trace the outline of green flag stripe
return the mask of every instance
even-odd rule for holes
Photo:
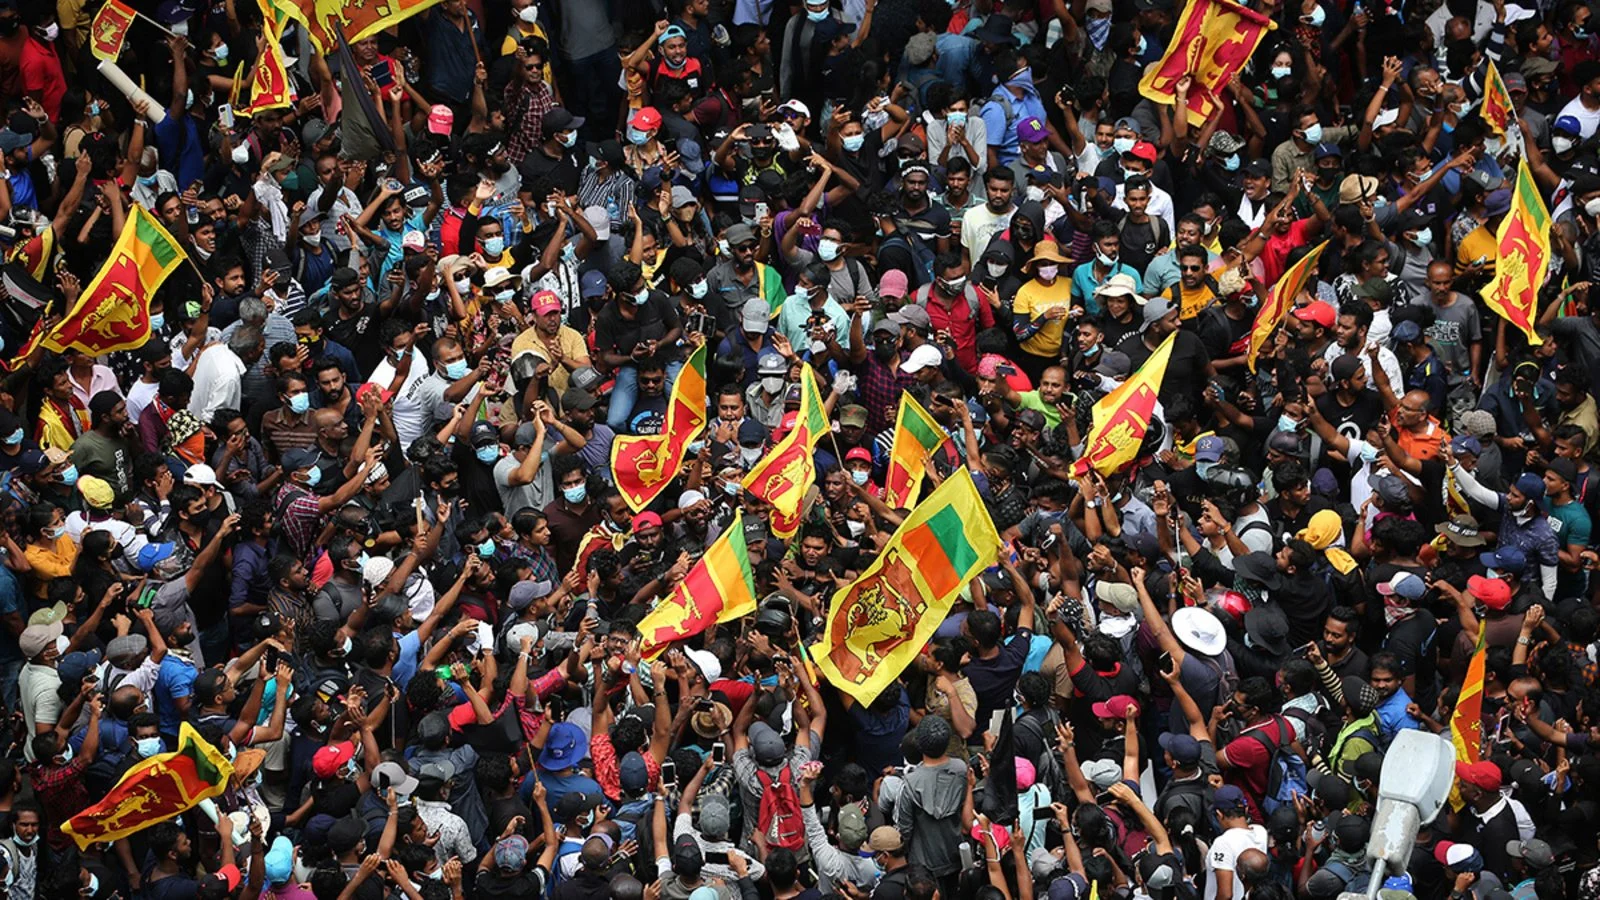
[[[942,429],[919,413],[914,407],[906,406],[901,420],[906,430],[922,448],[929,451],[941,445],[947,436]],[[914,402],[907,398],[904,402],[908,404]]]
[[[194,763],[198,777],[207,784],[219,784],[223,777],[221,772],[199,746],[192,741],[185,741],[178,751],[180,755],[190,758]]]
[[[951,567],[956,573],[963,573],[972,567],[978,560],[978,553],[969,541],[966,532],[966,525],[959,513],[953,506],[944,506],[926,522],[950,561]]]
[[[140,215],[135,217],[136,227],[136,236],[139,241],[149,247],[152,255],[162,267],[167,266],[177,255],[177,249],[165,239],[153,224],[144,216]]]

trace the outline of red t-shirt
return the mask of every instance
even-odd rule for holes
[[[1316,220],[1313,216],[1293,222],[1287,231],[1281,234],[1273,233],[1268,236],[1260,257],[1263,269],[1263,283],[1271,285],[1276,283],[1287,267],[1287,258],[1293,249],[1308,242],[1307,234]]]
[[[51,122],[57,121],[61,102],[66,90],[63,70],[56,52],[53,47],[29,35],[24,42],[18,65],[21,89],[24,95],[38,97]]]
[[[1294,739],[1293,729],[1284,717],[1277,716],[1248,728],[1223,749],[1231,767],[1225,770],[1225,781],[1241,788],[1249,801],[1257,821],[1266,821],[1260,805],[1268,786],[1270,752],[1264,744],[1253,736],[1258,731],[1270,744],[1276,736],[1278,746],[1287,747]]]

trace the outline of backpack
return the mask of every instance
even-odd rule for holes
[[[1322,752],[1327,748],[1327,725],[1314,714],[1298,708],[1285,709],[1285,716],[1292,719],[1301,724],[1305,736],[1301,742],[1303,747],[1309,751]]]
[[[1026,716],[1015,719],[1016,728],[1027,730],[1041,741],[1044,751],[1038,760],[1033,760],[1035,767],[1035,781],[1048,789],[1052,798],[1063,798],[1072,796],[1072,791],[1067,781],[1061,761],[1051,736],[1044,735],[1042,728],[1035,719]]]
[[[1262,811],[1269,815],[1281,806],[1288,805],[1292,806],[1294,794],[1309,795],[1310,790],[1307,777],[1307,768],[1303,759],[1294,751],[1285,738],[1292,735],[1292,726],[1284,716],[1273,716],[1272,721],[1277,725],[1277,738],[1268,739],[1263,728],[1246,732],[1248,736],[1259,742],[1268,753],[1267,789],[1263,798]]]
[[[1364,891],[1371,874],[1370,868],[1356,869],[1341,860],[1330,859],[1321,866],[1325,870],[1332,872],[1343,881],[1343,890],[1349,891],[1353,890]]]
[[[998,147],[1003,145],[1007,135],[1014,135],[1017,116],[1010,99],[1008,89],[1002,84],[986,99],[984,106],[992,105],[998,105],[1003,113],[1005,122],[1001,134],[989,136],[991,145]],[[982,107],[975,111],[981,115]]]
[[[617,823],[622,833],[622,841],[639,840],[642,845],[644,841],[639,839],[645,834],[646,824],[654,805],[654,795],[646,794],[645,796],[635,800],[621,802],[616,812],[609,818]]]
[[[963,290],[963,296],[967,303],[970,318],[976,328],[981,329],[980,318],[980,306],[981,300],[975,288],[969,283]],[[931,285],[924,285],[913,293],[912,297],[914,304],[926,309],[930,301],[931,293]]]
[[[769,836],[771,846],[797,851],[805,846],[805,834],[800,803],[793,784],[792,768],[786,763],[782,768],[776,781],[764,771],[758,768],[756,774],[762,789],[757,826],[762,833]]]
[[[933,266],[935,256],[931,248],[916,234],[907,230],[900,230],[883,240],[880,246],[880,255],[885,248],[902,247],[913,260],[913,271],[907,272],[908,280],[912,288],[921,288],[930,284],[934,277]]]

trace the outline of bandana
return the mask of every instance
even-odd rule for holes
[[[1351,555],[1343,549],[1331,545],[1342,535],[1343,525],[1338,513],[1332,510],[1324,510],[1313,515],[1307,527],[1297,532],[1296,537],[1310,544],[1316,549],[1323,551],[1326,559],[1341,575],[1347,575],[1358,565]]]

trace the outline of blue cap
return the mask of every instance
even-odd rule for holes
[[[282,460],[284,468],[287,472],[299,471],[313,467],[318,461],[321,455],[319,451],[313,448],[296,448],[283,453]]]
[[[1452,451],[1457,454],[1467,453],[1476,456],[1482,454],[1482,444],[1476,437],[1469,435],[1461,435],[1452,439],[1451,443]]]
[[[1423,579],[1414,574],[1407,572],[1397,572],[1389,581],[1380,583],[1376,587],[1378,594],[1386,596],[1397,596],[1409,601],[1415,601],[1421,598],[1426,591],[1426,584]]]
[[[576,767],[586,754],[584,750],[584,733],[577,725],[567,722],[560,722],[552,726],[548,734],[545,746],[538,759],[538,764],[547,770],[556,771]]]
[[[1319,160],[1325,158],[1342,158],[1342,149],[1335,143],[1324,142],[1317,145],[1314,152],[1314,159]]]
[[[1552,132],[1560,132],[1574,136],[1582,135],[1582,126],[1580,122],[1575,116],[1563,115],[1557,117],[1551,125]]]
[[[1422,332],[1420,327],[1416,322],[1407,320],[1396,324],[1391,331],[1391,337],[1394,342],[1408,344],[1420,341],[1422,337]]]
[[[175,550],[175,544],[171,542],[148,544],[140,550],[137,559],[137,565],[140,571],[148,573],[158,564],[172,555]]]
[[[1492,569],[1518,574],[1524,573],[1527,566],[1527,557],[1523,550],[1515,546],[1503,545],[1492,551],[1481,553],[1478,560],[1485,566]]]
[[[101,658],[98,649],[89,651],[76,651],[62,656],[57,663],[57,673],[62,682],[68,684],[77,684],[94,669],[99,665]]]
[[[1529,472],[1525,472],[1517,478],[1513,486],[1530,501],[1535,502],[1542,500],[1545,493],[1544,481],[1539,475]]]
[[[1212,808],[1219,813],[1228,812],[1246,812],[1250,808],[1245,795],[1237,785],[1225,784],[1216,790],[1212,804]]]
[[[1158,738],[1159,745],[1170,755],[1177,764],[1184,766],[1192,766],[1201,759],[1201,748],[1199,742],[1189,734],[1181,733],[1161,733]]]
[[[600,271],[592,270],[583,274],[580,279],[580,286],[581,296],[586,299],[602,296],[607,292],[607,282],[604,274]]]
[[[1194,460],[1198,463],[1215,463],[1220,460],[1225,448],[1225,443],[1221,437],[1213,435],[1200,438],[1196,445]]]
[[[273,841],[264,861],[265,875],[268,881],[273,884],[287,883],[293,875],[294,847],[289,838],[279,834]]]

